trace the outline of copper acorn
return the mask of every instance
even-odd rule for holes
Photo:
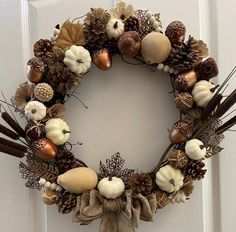
[[[207,81],[214,77],[216,77],[218,74],[218,67],[215,60],[213,58],[209,58],[199,64],[196,68],[197,75],[200,80],[207,80]]]
[[[125,32],[120,38],[118,41],[118,47],[122,55],[122,56],[129,57],[135,57],[138,53],[140,49],[141,44],[141,40],[138,32],[134,31],[128,31],[130,32]]]
[[[108,51],[106,48],[103,48],[103,49],[95,51],[92,56],[92,60],[95,65],[100,69],[104,71],[105,71],[111,68],[112,64],[112,61]]]
[[[34,154],[38,156],[42,159],[46,160],[50,160],[54,159],[57,155],[57,149],[55,145],[49,139],[45,138],[41,138],[41,139],[36,140],[32,143],[31,148],[32,146],[32,152],[33,150]]]
[[[186,29],[183,23],[179,21],[173,21],[168,25],[166,29],[165,34],[169,39],[171,43],[172,47],[175,44],[179,44],[184,42]]]
[[[191,70],[187,71],[183,73],[179,74],[175,80],[175,86],[178,91],[187,91],[189,90],[196,84],[197,80],[197,75],[195,71]]]
[[[189,139],[191,138],[192,134],[192,130],[191,126],[187,123],[182,121],[180,121],[174,124],[169,132],[169,140],[170,140],[172,144],[180,144],[185,142]]]
[[[34,83],[38,83],[42,80],[44,71],[44,63],[38,58],[34,57],[29,60],[27,64],[27,77],[30,82]]]

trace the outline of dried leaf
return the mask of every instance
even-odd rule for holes
[[[224,149],[222,147],[218,146],[210,146],[208,147],[207,148],[207,152],[205,156],[205,158],[210,158],[215,155],[222,151]]]
[[[82,24],[78,23],[73,23],[68,20],[64,22],[60,30],[60,32],[56,40],[55,45],[65,50],[69,49],[72,45],[76,45],[81,46],[79,45],[84,45],[83,26]]]

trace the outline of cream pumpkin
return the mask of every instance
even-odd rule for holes
[[[124,32],[124,24],[122,20],[120,19],[119,19],[114,18],[110,19],[106,26],[106,32],[108,39],[113,39],[111,38],[118,39]]]
[[[111,177],[113,178],[105,177],[107,178],[103,178],[98,184],[98,189],[102,196],[103,196],[109,199],[114,199],[120,196],[121,196],[125,189],[125,186],[123,181],[122,180],[122,179],[115,177]]]
[[[215,95],[214,91],[215,89],[215,85],[210,82],[205,80],[201,80],[195,84],[193,88],[192,93],[194,100],[199,107],[206,107],[207,105],[213,97]]]
[[[163,167],[156,173],[156,183],[160,189],[169,193],[178,191],[183,184],[184,177],[180,170],[178,169],[176,169],[169,165],[167,165]]]
[[[38,101],[30,101],[26,106],[24,110],[25,111],[25,115],[30,119],[33,121],[38,121],[43,119],[46,115],[46,106],[42,103]]]
[[[70,49],[65,52],[65,56],[64,61],[65,64],[70,70],[71,71],[78,75],[85,73],[90,67],[91,65],[91,58],[90,54],[88,50],[81,46],[72,45]]]
[[[196,160],[200,160],[200,159],[204,158],[204,157],[206,154],[206,148],[203,143],[203,142],[197,139],[192,139],[188,141],[185,146],[185,151],[187,155],[190,159]]]
[[[95,171],[89,168],[85,167],[77,167],[79,168],[74,168],[58,176],[57,183],[70,193],[79,194],[83,193],[83,192],[91,190],[95,188],[97,184],[98,180],[98,179],[97,175]]]
[[[57,145],[61,145],[68,141],[70,134],[69,127],[65,121],[59,118],[55,118],[48,120],[46,123],[45,130],[46,128],[46,137],[50,139],[53,143]]]

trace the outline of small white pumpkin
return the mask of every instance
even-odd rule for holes
[[[171,203],[185,203],[188,199],[185,194],[183,190],[179,190],[173,197],[171,200]]]
[[[120,196],[121,196],[125,189],[125,186],[123,181],[122,180],[122,179],[116,177],[112,177],[110,181],[109,177],[107,177],[100,180],[100,182],[98,184],[98,189],[102,196],[103,196],[109,199],[114,199]]]
[[[65,121],[60,118],[55,118],[48,120],[46,123],[45,130],[46,128],[46,137],[50,139],[53,143],[57,145],[61,145],[68,141],[70,134],[69,127]]]
[[[24,110],[25,111],[25,115],[30,119],[33,121],[38,121],[43,119],[46,115],[46,106],[42,103],[38,101],[30,101],[26,106]]]
[[[160,189],[169,193],[178,191],[183,184],[184,177],[180,170],[178,169],[176,169],[169,165],[167,165],[160,168],[160,169],[156,174],[156,183]]]
[[[199,107],[206,107],[215,94],[213,90],[214,90],[215,86],[215,85],[210,82],[205,80],[201,80],[195,84],[193,88],[192,93],[194,100]]]
[[[90,54],[88,50],[81,46],[72,45],[71,48],[66,51],[65,54],[64,62],[65,64],[70,70],[71,71],[78,75],[85,73],[90,67],[91,65],[91,58]]]
[[[185,146],[185,151],[187,155],[190,159],[197,160],[199,160],[203,158],[206,154],[206,149],[202,141],[201,141],[197,139],[192,139],[188,141]]]
[[[119,19],[114,18],[110,19],[106,26],[106,32],[108,39],[113,39],[111,38],[118,39],[124,32],[124,24],[122,20],[120,19]]]

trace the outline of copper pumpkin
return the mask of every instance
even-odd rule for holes
[[[31,146],[34,153],[34,154],[38,156],[42,159],[46,160],[50,160],[54,159],[57,155],[57,149],[55,145],[51,142],[51,140],[45,138],[41,138],[33,142]]]

